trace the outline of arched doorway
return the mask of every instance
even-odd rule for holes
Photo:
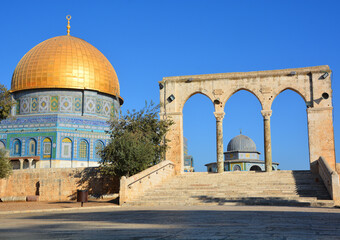
[[[250,169],[250,171],[255,171],[259,172],[263,170],[257,165],[253,165]],[[273,168],[273,170],[274,170],[274,169]]]

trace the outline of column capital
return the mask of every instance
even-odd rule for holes
[[[223,112],[214,112],[215,117],[217,121],[222,121],[225,115],[225,113]]]
[[[261,110],[261,113],[264,119],[270,119],[270,118],[272,114],[272,110]]]

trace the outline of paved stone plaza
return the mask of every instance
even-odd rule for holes
[[[0,214],[0,239],[133,239],[340,239],[340,209],[334,208],[312,208],[257,206],[193,206],[189,207],[135,208],[120,207],[87,209],[79,209],[49,212],[38,212],[11,214]]]

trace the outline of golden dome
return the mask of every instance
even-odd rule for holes
[[[46,88],[88,89],[94,90],[119,97],[121,103],[119,84],[117,76],[113,67],[104,55],[96,48],[82,39],[68,35],[64,36],[60,36],[49,39],[39,44],[30,50],[19,62],[13,74],[11,86],[11,91],[14,92],[22,90]]]

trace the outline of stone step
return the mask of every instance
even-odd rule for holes
[[[245,189],[260,188],[295,188],[308,189],[321,188],[325,187],[323,185],[309,184],[271,184],[265,185],[261,184],[255,185],[239,185],[235,184],[227,185],[199,184],[182,184],[174,185],[170,184],[172,185],[165,185],[157,187],[154,188],[157,189],[169,189],[174,188],[178,189],[191,188],[196,189],[217,188],[221,188],[228,189],[235,188],[239,189],[241,188]]]
[[[155,189],[154,191],[155,193],[170,192],[170,191],[174,192],[185,192],[189,193],[196,192],[219,192],[223,193],[228,192],[270,192],[274,193],[277,192],[294,192],[302,194],[303,193],[321,193],[326,192],[324,189],[320,188],[268,188],[258,188],[254,189],[236,188],[227,188],[223,189],[219,188],[210,188],[212,189],[204,188],[200,189],[188,188],[169,188],[167,189]]]
[[[285,206],[302,206],[307,207],[305,206],[316,207],[334,207],[334,202],[331,200],[321,200],[311,201],[300,199],[296,200],[284,199],[257,199],[229,200],[221,200],[207,199],[204,201],[191,200],[185,201],[156,201],[152,202],[148,201],[141,201],[129,202],[123,205],[126,206],[186,206],[191,205],[189,206],[195,205],[199,206],[200,205],[220,205],[232,206],[243,205],[262,205]]]
[[[316,178],[321,179],[319,176],[315,176],[309,171],[278,171],[269,173],[262,172],[260,173],[254,172],[228,172],[220,174],[202,173],[186,173],[169,179],[162,184],[151,189],[138,199],[137,199],[126,204],[151,206],[158,205],[275,205],[298,206],[333,206],[334,204],[322,182],[316,182]]]
[[[286,192],[284,191],[290,192],[294,192],[302,194],[303,193],[320,193],[325,192],[323,188],[290,188],[286,187],[288,188],[258,188],[254,189],[236,188],[227,188],[223,189],[219,188],[210,188],[212,189],[206,188],[202,188],[198,189],[192,188],[173,188],[155,189],[153,192],[157,193],[170,192],[170,191],[175,192],[182,192],[186,193],[199,192],[209,192],[207,193],[214,192],[218,192],[222,193],[231,192],[271,192],[275,193],[276,192]]]
[[[263,192],[249,193],[245,192],[239,193],[241,192],[218,193],[206,193],[202,192],[184,193],[180,193],[172,192],[168,194],[161,193],[163,194],[158,194],[148,193],[144,195],[145,197],[160,196],[173,196],[171,195],[178,196],[206,196],[227,196],[225,197],[232,196],[241,196],[239,197],[246,196],[267,196],[265,197],[272,196],[285,196],[290,195],[288,196],[308,197],[316,197],[329,198],[329,196],[323,193],[317,194],[300,194],[293,192],[279,192],[275,193]]]
[[[141,198],[142,199],[149,199],[151,200],[164,198],[162,199],[180,199],[178,198],[184,199],[196,197],[209,197],[228,198],[240,198],[251,197],[272,198],[308,198],[321,199],[325,199],[325,200],[329,199],[329,196],[323,195],[303,195],[303,196],[290,193],[283,194],[283,193],[272,195],[274,194],[243,194],[236,193],[232,194],[194,194],[190,195],[182,194],[184,195],[179,194],[175,195],[146,195]]]
[[[139,200],[150,201],[167,201],[165,200],[172,201],[185,201],[190,199],[203,200],[201,199],[232,200],[252,199],[256,200],[257,199],[262,199],[269,200],[273,199],[280,200],[278,199],[293,200],[299,200],[303,199],[305,201],[314,201],[319,200],[315,197],[302,197],[291,195],[279,195],[274,197],[270,196],[251,196],[247,195],[241,196],[233,195],[235,196],[224,196],[208,195],[210,196],[204,195],[194,195],[190,196],[171,196],[173,197],[167,196],[159,196],[147,197],[143,197]]]

